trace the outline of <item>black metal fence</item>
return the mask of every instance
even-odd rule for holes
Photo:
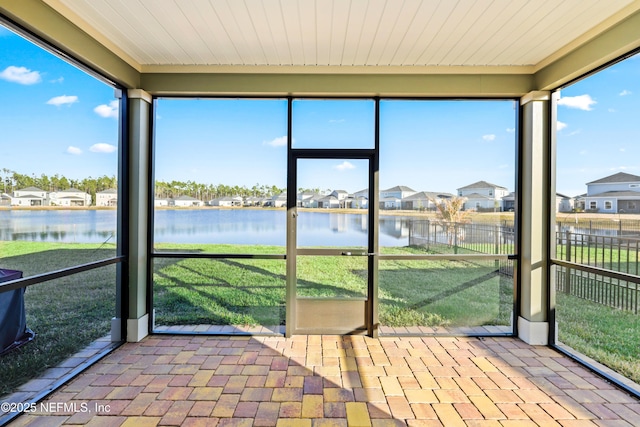
[[[640,221],[631,220],[616,222],[609,220],[594,220],[587,223],[590,228],[570,226],[562,222],[558,222],[556,236],[556,259],[616,272],[640,276]],[[514,254],[516,250],[515,245],[515,229],[512,224],[505,222],[498,224],[466,223],[449,223],[433,220],[413,220],[409,227],[409,245],[422,247],[432,252],[461,254],[470,253],[497,254]],[[640,284],[599,274],[558,266],[556,278],[556,290],[580,298],[588,300],[614,308],[639,313]],[[513,261],[499,261],[500,273],[509,276],[513,276]]]
[[[557,253],[556,258],[561,260],[612,271],[630,274],[636,276],[640,275],[640,238],[634,237],[614,236],[580,233],[575,233],[567,230],[556,232]],[[571,295],[611,307],[636,313],[639,313],[640,284],[589,272],[581,271],[565,267],[558,267],[556,278],[556,291]]]
[[[409,225],[409,245],[422,247],[427,250],[439,253],[467,254],[474,253],[505,255],[515,254],[515,230],[512,224],[454,223],[431,220],[413,220]],[[513,260],[501,260],[497,262],[501,273],[513,277]]]
[[[636,237],[640,237],[640,220],[625,218],[624,215],[618,215],[612,214],[610,218],[596,218],[592,219],[580,218],[579,215],[570,214],[557,219],[556,224],[556,230],[560,232],[567,231],[592,235],[602,235]]]

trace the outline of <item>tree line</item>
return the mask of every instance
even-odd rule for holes
[[[182,196],[188,196],[196,198],[203,201],[207,201],[223,197],[240,196],[244,198],[249,197],[271,197],[287,190],[273,185],[261,185],[257,183],[251,187],[237,185],[233,186],[222,184],[204,184],[191,181],[166,181],[156,180],[155,185],[155,197],[161,199],[176,198]]]
[[[96,201],[96,193],[110,189],[116,189],[118,184],[116,176],[101,176],[96,178],[90,177],[82,179],[71,179],[59,174],[49,176],[45,174],[38,176],[18,173],[7,168],[0,169],[2,176],[1,189],[3,193],[11,194],[15,191],[30,187],[36,187],[44,191],[51,192],[63,191],[73,188],[86,192],[92,196],[92,200]],[[212,199],[230,196],[255,197],[271,197],[287,190],[284,188],[280,188],[274,185],[261,185],[257,183],[251,187],[237,185],[233,186],[222,184],[204,184],[191,181],[167,181],[157,180],[155,184],[155,197],[165,199],[183,196],[190,196],[207,202]]]
[[[15,191],[30,187],[36,187],[44,191],[51,192],[55,192],[67,190],[73,188],[86,192],[92,196],[92,200],[96,200],[96,193],[104,190],[117,188],[117,178],[113,176],[90,177],[82,179],[71,179],[59,174],[49,176],[43,173],[39,176],[22,174],[5,168],[1,169],[2,175],[2,181],[1,188],[3,193],[11,194]]]

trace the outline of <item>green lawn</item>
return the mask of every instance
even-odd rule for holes
[[[35,340],[18,349],[0,357],[0,396],[10,392],[30,379],[37,377],[50,367],[54,367],[69,356],[109,333],[111,319],[115,314],[115,295],[116,269],[115,264],[93,270],[31,286],[26,289],[24,298],[27,324],[36,334]],[[16,242],[15,246],[1,241],[2,267],[24,271],[27,276],[113,256],[113,248],[98,248],[92,245],[33,243]]]
[[[157,325],[195,324],[268,325],[284,324],[285,316],[285,261],[250,259],[183,259],[155,258],[154,263],[154,306]],[[379,264],[380,323],[389,326],[421,325],[434,326],[509,325],[513,300],[513,281],[498,273],[494,262],[442,261],[405,261],[385,260]],[[34,341],[0,359],[0,395],[7,393],[110,331],[110,320],[115,312],[115,266],[110,266],[29,287],[26,292],[27,324],[38,334]],[[640,381],[639,316],[558,294],[558,313],[561,341],[630,377],[636,381]],[[298,267],[299,295],[320,297],[324,296],[361,297],[366,293],[366,257],[298,257]],[[113,256],[114,248],[91,245],[43,243],[0,242],[3,268],[19,269],[30,275]],[[210,245],[181,245],[158,249],[228,253],[285,253],[282,247]],[[422,253],[419,248],[395,248],[385,253]]]
[[[154,304],[157,325],[198,324],[284,325],[285,315],[285,272],[286,264],[284,260],[204,259],[167,259],[157,258],[154,262]],[[513,303],[513,280],[498,273],[494,261],[475,263],[464,261],[380,261],[379,278],[380,323],[386,326],[454,326],[509,325]],[[297,256],[297,295],[307,297],[366,297],[367,281],[367,257],[333,257]],[[173,245],[159,248],[192,252],[196,250],[221,253],[233,253],[239,248],[226,245]],[[284,253],[283,247],[244,247],[247,253]],[[385,253],[408,254],[425,253],[421,248],[387,248]]]
[[[564,294],[557,293],[556,319],[558,323],[558,337],[559,341],[605,365],[636,382],[640,384],[640,316],[630,312],[607,307],[589,301]]]

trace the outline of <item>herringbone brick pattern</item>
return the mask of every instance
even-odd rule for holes
[[[375,339],[359,336],[297,336],[292,338],[270,337],[151,336],[139,343],[127,343],[49,397],[42,407],[15,420],[12,425],[160,426],[165,425],[203,426],[459,426],[640,426],[640,402],[548,347],[534,347],[512,338],[485,338],[404,337]]]

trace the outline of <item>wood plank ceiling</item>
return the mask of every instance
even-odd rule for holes
[[[52,7],[139,69],[150,71],[163,66],[257,66],[424,67],[537,67],[582,43],[640,8],[639,0],[236,0],[44,0]]]

